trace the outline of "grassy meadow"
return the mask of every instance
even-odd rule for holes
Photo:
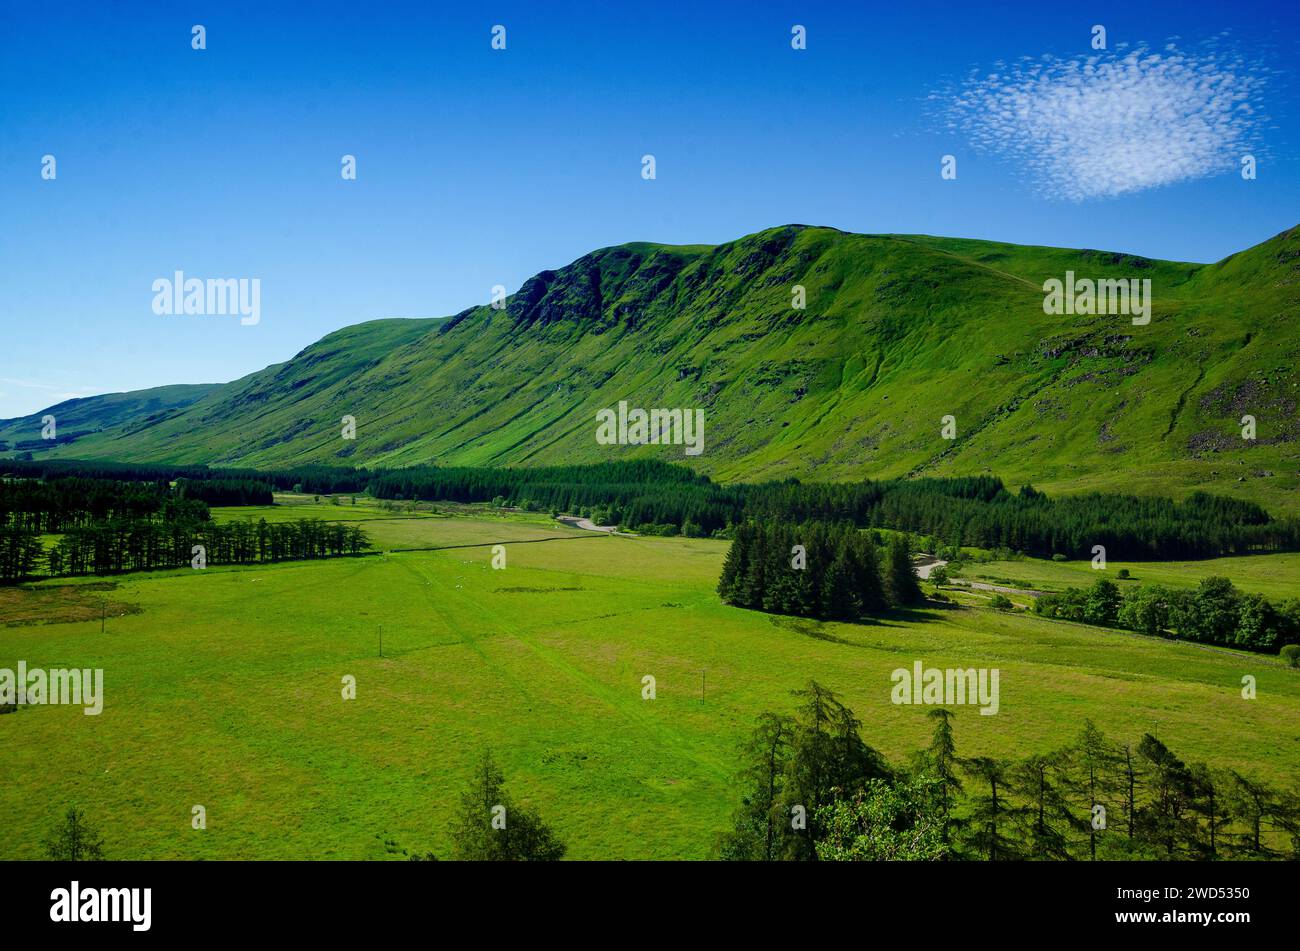
[[[960,754],[1020,755],[1048,750],[1074,736],[1088,717],[1114,738],[1134,741],[1152,730],[1182,758],[1240,770],[1289,787],[1300,778],[1300,674],[1270,659],[990,610],[973,599],[857,626],[781,618],[724,606],[713,592],[728,543],[711,540],[611,536],[559,526],[548,517],[445,506],[390,512],[366,501],[336,505],[297,496],[269,509],[217,509],[215,516],[361,518],[378,549],[437,549],[250,567],[220,567],[36,584],[0,598],[0,666],[104,668],[104,713],[86,717],[79,707],[41,706],[0,717],[0,813],[6,820],[0,859],[39,859],[43,836],[71,804],[83,808],[102,830],[109,859],[403,858],[406,850],[450,855],[449,825],[473,761],[490,745],[514,796],[537,807],[578,859],[706,858],[738,799],[738,746],[762,710],[790,710],[789,691],[814,677],[836,692],[861,717],[863,738],[897,762],[928,741],[927,707],[890,704],[891,671],[920,659],[929,667],[999,667],[1002,705],[996,717],[958,706],[955,727]],[[1246,590],[1294,593],[1300,555],[1211,563],[1128,566],[1139,580],[1194,584],[1194,573],[1225,573]],[[1025,561],[970,566],[970,571],[1049,587],[1090,582],[1088,565]],[[1245,673],[1258,678],[1258,699],[1240,697]],[[207,830],[191,829],[191,807],[206,807]],[[356,677],[356,700],[341,699],[343,676]],[[506,545],[505,569],[491,567],[493,544]],[[655,677],[657,698],[642,699],[642,677]]]
[[[1249,555],[1200,560],[1167,562],[1132,562],[1108,560],[1105,572],[1093,568],[1090,559],[1061,562],[1031,558],[968,564],[960,575],[963,579],[1057,593],[1067,587],[1086,588],[1100,577],[1112,578],[1124,590],[1143,583],[1158,584],[1176,588],[1194,588],[1202,578],[1216,575],[1229,578],[1241,590],[1262,595],[1275,602],[1300,596],[1300,553],[1289,552],[1263,555]],[[1120,569],[1129,571],[1128,579],[1117,578]]]

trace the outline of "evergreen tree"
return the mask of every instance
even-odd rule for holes
[[[46,855],[49,859],[57,861],[103,861],[103,839],[97,830],[87,819],[84,813],[74,807],[68,809],[63,822],[53,829],[45,844]]]
[[[878,552],[874,541],[870,534],[849,528],[849,549],[853,559],[854,579],[854,592],[862,612],[866,614],[877,614],[886,609],[888,604],[881,578]],[[917,590],[919,595],[919,584]]]
[[[891,539],[884,567],[883,585],[887,600],[893,606],[908,606],[921,603],[924,599],[915,571],[912,565],[907,539],[901,535],[896,535]]]
[[[468,861],[556,861],[563,857],[567,849],[542,821],[534,810],[515,804],[504,787],[504,777],[488,751],[475,767],[470,783],[462,795],[459,813],[453,829],[453,843],[456,859]]]
[[[1023,833],[1021,850],[1026,858],[1045,860],[1071,859],[1068,834],[1076,826],[1062,784],[1058,782],[1060,771],[1055,766],[1065,755],[1060,752],[1052,754],[1034,754],[1015,764],[1011,772],[1013,785],[1019,790],[1026,805],[1015,814]]]
[[[1189,777],[1190,808],[1204,823],[1200,829],[1199,836],[1192,844],[1196,852],[1193,858],[1213,860],[1219,858],[1225,832],[1228,828],[1232,818],[1223,791],[1222,775],[1203,764],[1197,763],[1188,768]]]
[[[1194,818],[1190,813],[1193,797],[1193,787],[1191,775],[1185,764],[1179,759],[1160,741],[1150,734],[1144,734],[1136,750],[1149,768],[1152,799],[1138,811],[1137,826],[1142,840],[1161,849],[1166,859],[1174,859],[1194,845],[1196,839]]]
[[[806,833],[792,837],[790,857],[805,860],[816,860],[815,843],[821,834],[819,810],[831,802],[837,789],[843,795],[852,795],[870,779],[888,779],[892,775],[883,757],[860,739],[856,717],[828,690],[811,679],[804,689],[792,692],[801,702],[796,712],[784,787],[787,816],[795,806],[801,808],[807,822]]]
[[[861,614],[861,606],[855,594],[855,572],[846,546],[841,544],[824,577],[822,584],[821,603],[824,616],[832,620],[847,621],[857,620]]]
[[[965,844],[974,857],[992,861],[1013,859],[1020,856],[1006,832],[1013,816],[1013,806],[1009,797],[1013,790],[1010,781],[1008,765],[1004,762],[990,757],[976,757],[962,761],[967,773],[988,788],[988,794],[980,794],[973,797],[967,833],[964,837]]]
[[[725,603],[734,604],[738,602],[742,581],[747,571],[749,552],[752,537],[750,527],[747,523],[738,527],[727,553],[718,585],[718,593]]]
[[[1279,798],[1276,790],[1267,783],[1248,778],[1235,771],[1229,772],[1223,785],[1223,794],[1228,815],[1243,827],[1241,832],[1229,837],[1225,845],[1234,858],[1270,858],[1275,854],[1266,841],[1264,832],[1269,823],[1278,816]]]
[[[1063,757],[1067,780],[1061,784],[1067,798],[1075,807],[1070,824],[1075,830],[1086,833],[1088,858],[1096,861],[1099,840],[1109,831],[1112,813],[1117,818],[1123,814],[1118,807],[1122,785],[1120,781],[1121,755],[1090,720],[1085,720],[1084,725],[1072,746]]]
[[[720,859],[736,861],[773,861],[785,855],[792,830],[789,816],[785,814],[783,792],[792,736],[793,721],[789,718],[770,713],[763,713],[755,730],[746,743],[743,752],[745,765],[740,779],[748,790],[733,818],[733,827],[720,841],[718,851]]]
[[[953,713],[945,708],[935,708],[927,712],[927,717],[934,722],[930,744],[918,757],[919,771],[929,775],[939,782],[938,792],[944,812],[950,814],[954,799],[963,792],[964,788],[958,771],[961,761],[957,753],[952,725]]]

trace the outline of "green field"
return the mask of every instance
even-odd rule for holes
[[[722,605],[713,591],[727,543],[709,540],[615,537],[560,527],[542,515],[391,515],[374,507],[301,504],[269,510],[275,516],[361,517],[379,548],[506,544],[507,568],[494,571],[488,546],[247,567],[122,576],[108,592],[100,581],[43,583],[0,602],[0,619],[20,616],[13,604],[39,598],[46,616],[83,619],[0,626],[0,667],[103,667],[106,699],[102,716],[84,716],[80,708],[43,705],[0,717],[0,815],[7,817],[0,858],[39,858],[43,835],[73,803],[101,824],[109,858],[402,858],[402,849],[450,855],[449,823],[472,762],[490,745],[515,797],[535,805],[569,846],[571,858],[700,858],[708,855],[737,798],[737,746],[760,711],[791,707],[787,691],[814,677],[836,691],[860,716],[866,741],[899,761],[929,738],[926,708],[890,704],[890,671],[922,659],[927,665],[1000,668],[1002,708],[996,717],[957,707],[956,732],[962,754],[1022,755],[1067,741],[1088,717],[1117,739],[1154,731],[1179,755],[1291,785],[1300,777],[1300,674],[1266,657],[1217,651],[972,606],[920,611],[866,626],[771,617]],[[1240,698],[1242,675],[1258,678],[1258,699]],[[207,808],[208,829],[190,829],[191,806]],[[357,699],[341,700],[342,676],[356,677]],[[95,606],[106,595],[112,605],[103,635]],[[657,699],[641,699],[644,675],[657,678]],[[265,513],[242,508],[217,512],[221,518]],[[1290,556],[1276,560],[1282,575],[1296,563]]]
[[[1300,597],[1300,553],[1279,553],[1176,562],[1142,562],[1108,561],[1106,570],[1093,569],[1090,560],[1058,562],[1034,558],[968,564],[960,575],[966,579],[1056,593],[1068,587],[1086,588],[1100,577],[1108,577],[1121,585],[1123,590],[1144,583],[1157,584],[1180,588],[1193,588],[1201,578],[1218,575],[1229,578],[1240,589],[1276,600]],[[1117,579],[1118,572],[1125,569],[1129,571],[1129,579]]]

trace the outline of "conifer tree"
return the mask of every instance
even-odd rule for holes
[[[914,605],[922,602],[924,598],[912,564],[907,538],[900,534],[894,536],[890,543],[884,567],[884,589],[890,605],[897,607]]]

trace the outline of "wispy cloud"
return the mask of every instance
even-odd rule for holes
[[[102,392],[102,388],[87,387],[73,388],[65,384],[52,384],[38,381],[0,377],[0,383],[19,388],[55,392],[60,399],[70,399]]]
[[[1182,52],[1172,42],[1157,53],[1146,46],[1066,59],[1054,57],[1026,58],[993,72],[976,71],[946,100],[948,127],[966,134],[976,147],[1019,163],[1033,186],[1044,195],[1077,201],[1113,197],[1238,169],[1242,154],[1259,151],[1259,132],[1266,122],[1257,102],[1269,70],[1208,44],[1198,53]]]
[[[101,387],[76,387],[60,382],[50,383],[37,380],[0,377],[0,382],[5,388],[0,394],[0,419],[20,418],[71,399],[90,396],[108,391]]]

